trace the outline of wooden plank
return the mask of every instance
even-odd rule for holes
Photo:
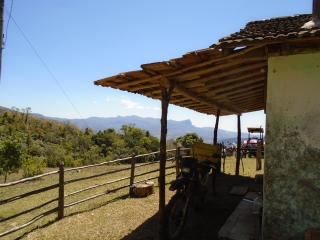
[[[240,64],[243,64],[254,65],[255,62],[263,61],[267,61],[265,56],[263,57],[245,59],[241,59],[241,58],[225,62],[221,62],[220,64],[216,64],[212,66],[207,66],[204,68],[199,69],[176,76],[175,79],[182,80],[193,79],[196,77],[203,75],[214,75],[218,72],[223,72],[227,70],[238,68]]]
[[[218,239],[235,240],[258,240],[260,236],[260,218],[261,218],[260,214],[253,214],[253,201],[242,200],[231,215],[229,217],[218,233]]]
[[[236,101],[238,101],[250,99],[257,97],[263,97],[263,95],[262,91],[260,92],[254,92],[249,94],[243,95],[235,95],[234,97],[230,97],[229,100],[233,102]]]
[[[245,80],[254,78],[258,78],[266,74],[259,72],[261,71],[250,71],[248,72],[247,72],[230,76],[229,78],[224,78],[222,81],[221,79],[210,82],[212,84],[210,88],[209,86],[209,89],[216,89],[222,87],[222,88],[226,85],[231,84],[235,84]]]
[[[259,97],[261,98],[252,99],[248,99],[244,101],[239,101],[237,104],[237,106],[241,106],[250,107],[260,105],[258,106],[263,106],[263,97]]]
[[[210,78],[211,79],[206,82],[206,86],[209,87],[214,86],[214,82],[213,84],[212,81],[215,80],[223,78],[227,78],[235,74],[239,74],[243,72],[245,72],[257,70],[265,68],[267,66],[267,62],[265,61],[261,62],[260,62],[253,64],[245,65],[245,66],[232,69],[229,71],[225,71],[218,74],[216,74]]]
[[[262,91],[263,93],[264,82],[260,82],[253,85],[249,86],[248,86],[245,88],[242,87],[242,88],[230,90],[224,94],[223,93],[217,94],[215,95],[215,99],[220,99],[220,100],[224,98],[228,98],[232,96],[243,94],[245,95],[247,92],[247,94],[253,92],[258,91]]]
[[[260,83],[264,81],[266,77],[265,76],[262,76],[258,77],[246,79],[243,79],[243,80],[236,83],[227,84],[219,87],[210,88],[210,95],[213,96],[221,94],[228,93],[228,91],[232,91],[236,89],[247,88],[245,87],[251,86],[255,84]]]

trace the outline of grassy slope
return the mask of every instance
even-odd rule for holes
[[[66,218],[47,227],[35,231],[26,236],[26,239],[106,239],[110,240],[115,239],[123,239],[135,229],[149,219],[157,212],[158,206],[158,195],[156,189],[156,193],[146,198],[140,199],[125,198],[106,204],[108,201],[127,194],[127,190],[115,194],[85,203],[77,206],[73,209],[68,210],[68,214],[77,211],[82,210],[86,212]],[[245,176],[253,176],[258,173],[262,173],[263,171],[255,172],[255,159],[248,159],[244,159],[244,165],[245,171],[242,173],[242,166],[240,169],[240,173]],[[234,174],[235,162],[234,158],[227,158],[226,165],[226,173]],[[172,193],[167,190],[167,199],[171,199]],[[94,208],[98,208],[91,211],[86,211]],[[152,226],[149,231],[153,231]]]
[[[0,207],[0,219],[4,218],[44,203],[51,199],[57,198],[58,194],[58,189],[55,189],[36,195],[31,196],[5,205]],[[42,179],[6,188],[0,188],[0,199],[4,199],[40,188],[46,186],[54,184],[58,182],[58,175],[53,175]],[[76,213],[91,210],[103,205],[110,201],[128,195],[128,189],[125,189],[118,192],[100,197],[94,200],[89,201],[66,209],[66,216]],[[130,172],[128,170],[122,172],[82,181],[76,182],[65,186],[65,192],[66,194],[89,186],[124,177],[129,176]],[[33,212],[11,220],[1,223],[0,221],[0,233],[11,228],[22,224],[30,220],[38,214],[42,213],[57,206],[57,202],[53,202],[47,206]],[[125,168],[130,165],[119,165],[107,166],[72,172],[66,173],[65,180],[73,179],[97,174],[112,170],[113,169]],[[107,186],[96,188],[65,199],[65,204],[82,199],[91,195],[97,194],[109,189],[128,184],[130,180],[124,180],[124,181]],[[56,218],[56,214],[54,213],[42,219],[36,223],[24,229],[9,235],[3,239],[12,239],[18,237],[27,232],[32,230],[37,226],[46,224]],[[136,172],[137,174],[158,168],[158,163],[141,168],[137,168]],[[155,173],[143,176],[144,179],[155,176]],[[135,180],[142,180],[141,176]],[[16,174],[11,180],[18,177]],[[171,169],[168,172],[175,170]]]

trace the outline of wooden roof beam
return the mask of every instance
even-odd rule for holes
[[[240,64],[241,63],[249,63],[253,61],[257,62],[266,61],[266,57],[262,57],[258,57],[246,59],[237,59],[227,63],[216,65],[212,67],[206,68],[204,70],[196,71],[190,73],[186,73],[182,75],[178,75],[177,78],[180,81],[184,81],[180,79],[187,78],[192,78],[197,77],[196,79],[192,80],[184,80],[185,83],[191,83],[194,85],[200,86],[204,86],[206,84],[203,82],[210,80],[212,75],[215,76],[214,73],[216,71],[223,70],[227,68],[234,67]],[[134,91],[140,89],[144,89],[151,88],[159,86],[159,83],[155,82],[151,82],[153,83],[144,84],[138,83],[138,85],[130,87],[130,91]],[[210,77],[203,78],[199,75],[203,74],[207,74],[210,73]],[[154,71],[153,70],[154,74],[158,74]]]
[[[222,79],[218,79],[220,80],[214,82],[214,85],[208,89],[213,89],[222,88],[227,85],[231,84],[235,84],[239,82],[249,80],[247,79],[258,78],[266,75],[264,74],[266,73],[262,73],[259,71],[252,71],[244,73],[243,73],[239,75],[235,75],[231,77]]]
[[[239,105],[237,106],[241,105],[253,103],[260,102],[264,102],[263,97],[255,97],[255,98],[243,100],[242,101],[238,101],[236,105]]]
[[[246,65],[242,67],[236,68],[229,71],[225,71],[220,73],[213,76],[206,82],[206,86],[209,87],[214,87],[214,83],[213,80],[221,79],[222,78],[226,78],[231,76],[235,74],[239,74],[243,72],[253,71],[260,68],[264,70],[262,72],[266,71],[265,70],[266,65],[267,67],[267,62],[265,61],[257,63],[254,64]]]
[[[233,83],[214,88],[209,89],[209,93],[212,97],[213,96],[225,93],[236,88],[240,88],[252,85],[256,83],[263,82],[264,82],[265,78],[266,77],[260,77],[256,78],[245,79],[242,81],[237,82],[239,83]]]
[[[263,90],[264,82],[261,82],[261,83],[246,87],[247,88],[242,87],[237,89],[231,90],[226,93],[222,93],[222,92],[216,95],[215,94],[215,98],[219,99],[227,97],[228,99],[231,96],[236,96],[234,95],[245,93],[243,94],[250,93],[250,91],[254,92],[256,90],[261,90],[263,93]]]
[[[242,64],[252,64],[252,62],[266,61],[266,57],[262,57],[248,58],[242,59],[242,58],[231,60],[233,61],[224,62],[214,65],[210,67],[208,66],[202,69],[191,71],[174,77],[179,80],[191,79],[200,78],[201,75],[209,74],[211,75],[219,71],[224,71],[225,69],[232,68],[236,68],[237,65]]]
[[[233,102],[236,106],[237,104],[237,103],[248,100],[250,100],[263,97],[263,95],[259,93],[260,94],[257,94],[251,95],[247,97],[243,97],[238,99],[230,99],[232,103]]]
[[[243,49],[242,49],[231,54],[223,57],[219,57],[206,61],[187,67],[185,67],[181,69],[173,71],[167,74],[163,75],[167,77],[171,77],[179,75],[189,71],[195,70],[195,69],[210,65],[213,63],[226,61],[232,59],[243,56],[252,52],[264,46],[262,43],[261,45],[259,45]],[[115,87],[119,89],[120,89],[125,86],[127,87],[132,86],[143,83],[156,81],[162,78],[163,76],[161,75],[154,75],[156,76],[151,76],[146,78],[134,80],[132,80],[129,82],[121,83],[114,86]],[[99,80],[95,81],[96,86],[97,85],[102,85],[103,82],[111,78],[106,78]]]
[[[223,104],[217,101],[206,97],[198,93],[193,92],[193,91],[182,86],[177,82],[175,81],[170,80],[167,78],[163,77],[164,84],[169,85],[173,85],[174,87],[174,91],[177,92],[181,93],[181,94],[186,96],[197,101],[205,103],[209,105],[210,106],[214,106],[219,109],[224,110],[231,113],[238,113],[238,110],[235,108],[234,107]]]

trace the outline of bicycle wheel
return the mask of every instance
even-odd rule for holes
[[[178,193],[172,197],[168,204],[166,208],[166,212],[167,232],[167,238],[170,240],[176,240],[180,239],[185,225],[189,208],[189,198],[185,196],[186,195],[182,193]]]

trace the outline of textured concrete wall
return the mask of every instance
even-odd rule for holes
[[[266,157],[264,188],[264,198],[263,229],[264,240],[275,239],[303,239],[303,232],[310,227],[320,227],[320,53],[304,54],[287,56],[269,57],[267,100],[267,134]]]

